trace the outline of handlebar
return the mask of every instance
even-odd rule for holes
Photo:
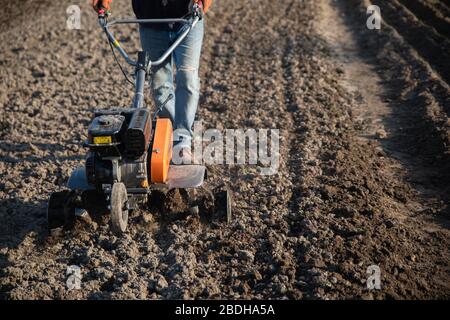
[[[168,19],[130,19],[107,21],[107,13],[103,10],[99,10],[98,15],[99,24],[103,29],[108,37],[108,41],[116,48],[128,64],[135,66],[137,65],[137,61],[131,59],[122,47],[119,42],[110,31],[109,28],[115,25],[124,24],[142,24],[169,23],[179,23],[190,26],[185,30],[184,30],[167,50],[163,54],[157,61],[150,61],[146,67],[147,72],[151,66],[157,66],[162,64],[173,52],[176,48],[186,37],[199,21],[200,17],[195,10],[189,19],[180,18]]]

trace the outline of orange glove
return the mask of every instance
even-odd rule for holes
[[[108,11],[110,10],[110,5],[112,1],[113,0],[92,0],[92,5],[95,11],[97,12],[101,9],[105,9],[103,10]]]
[[[201,0],[203,4],[203,9],[204,13],[206,13],[211,5],[212,4],[212,0]]]

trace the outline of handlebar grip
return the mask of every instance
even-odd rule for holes
[[[99,0],[96,6],[97,8],[98,17],[100,25],[103,26],[106,24],[106,20],[110,13],[105,7],[102,0]]]
[[[107,15],[105,11],[102,9],[101,8],[98,12],[98,21],[101,27],[105,27],[107,22],[106,19],[107,19]]]
[[[105,7],[102,0],[99,0],[95,6],[95,8],[98,14],[99,18],[102,17],[109,16],[110,13],[107,7]]]
[[[199,1],[195,2],[194,2],[192,10],[192,14],[197,17],[201,20],[203,17],[203,6],[202,2],[197,2]]]

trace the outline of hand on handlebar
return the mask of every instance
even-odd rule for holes
[[[201,19],[202,19],[204,12],[203,5],[203,1],[201,0],[190,0],[189,7],[189,13],[192,14],[196,15]]]
[[[103,10],[105,12],[111,11],[110,10],[110,5],[112,1],[113,0],[92,0],[92,5],[94,10],[98,13],[99,13]]]

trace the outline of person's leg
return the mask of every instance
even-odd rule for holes
[[[157,108],[164,103],[171,93],[175,97],[174,92],[173,66],[172,57],[169,57],[162,65],[152,68],[151,81],[150,87],[151,85],[152,94],[156,107]],[[152,61],[158,60],[170,45],[170,36],[169,31],[140,27],[140,39],[143,50],[148,52]],[[164,107],[158,115],[162,118],[170,118],[173,124],[175,123],[175,98],[173,98]]]
[[[191,147],[192,137],[193,133],[192,128],[194,122],[198,104],[200,91],[199,67],[202,44],[203,40],[204,24],[202,19],[177,48],[174,53],[174,57],[176,69],[175,115],[176,113],[174,128],[180,136],[173,138],[179,140],[178,147],[182,146]]]

